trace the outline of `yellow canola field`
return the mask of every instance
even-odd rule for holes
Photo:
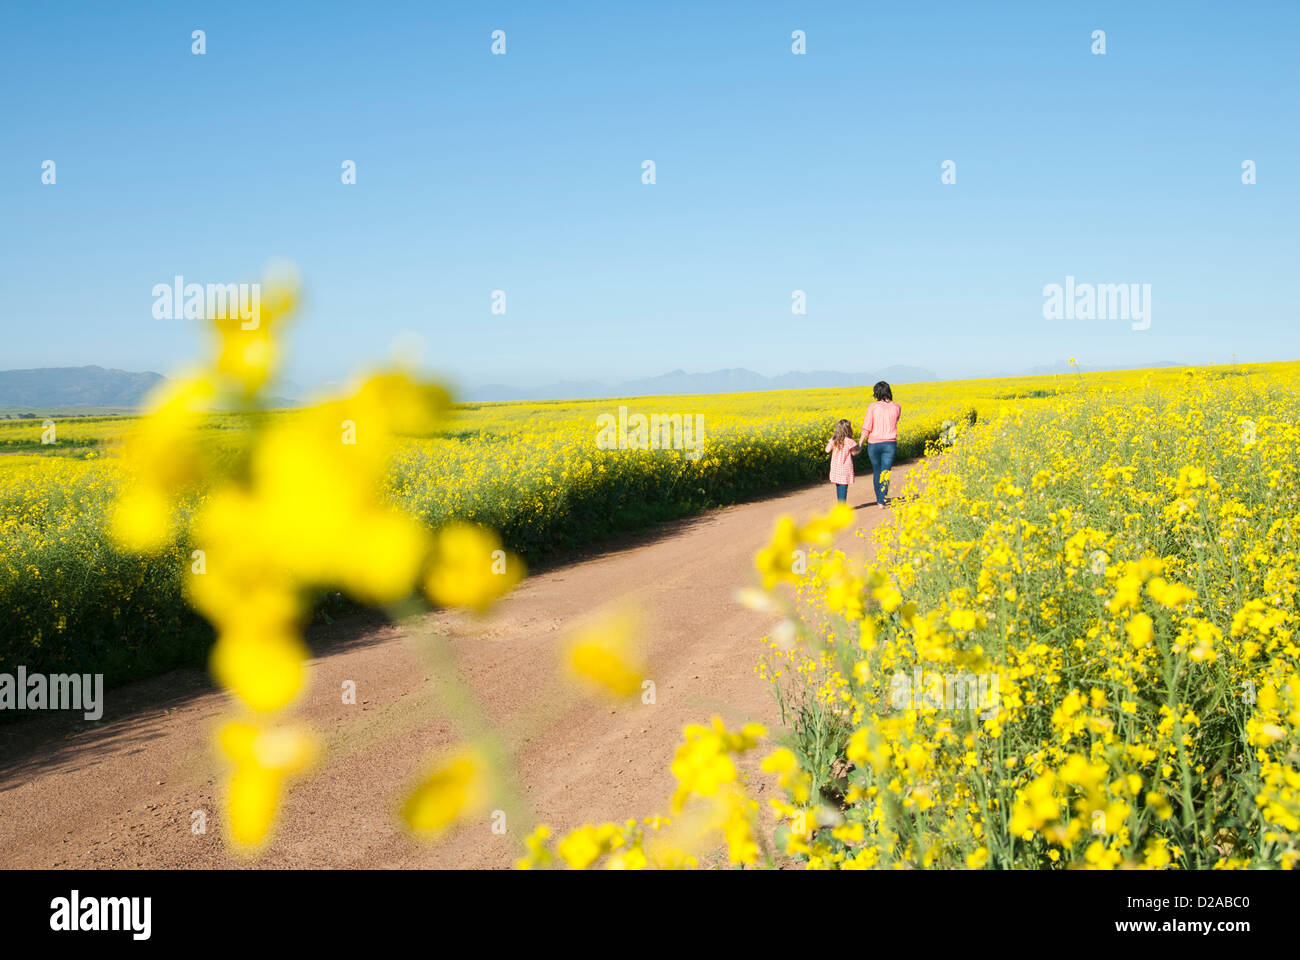
[[[778,687],[796,735],[773,763],[785,773],[784,848],[813,867],[1293,867],[1300,855],[1300,438],[1299,365],[1282,364],[1252,371],[1216,368],[1093,384],[1033,407],[1007,405],[920,472],[919,496],[898,507],[897,523],[881,528],[876,569],[856,570],[829,551],[798,584],[806,609],[800,646],[773,649],[761,669]]]
[[[388,500],[434,527],[453,519],[472,520],[500,531],[506,545],[530,560],[617,533],[796,483],[826,480],[825,441],[835,420],[844,416],[858,424],[871,398],[869,387],[701,396],[671,396],[586,401],[457,405],[436,433],[401,442],[388,472]],[[181,536],[162,557],[143,558],[121,553],[105,537],[105,517],[120,480],[120,443],[139,421],[132,417],[54,417],[54,444],[42,444],[46,418],[0,421],[0,469],[0,599],[12,613],[0,633],[0,664],[107,664],[111,682],[184,662],[211,637],[182,601],[179,584],[190,553]],[[1155,385],[1178,383],[1181,371],[1171,370],[894,385],[902,407],[899,457],[920,455],[946,425],[992,415],[1004,405],[1027,410],[1087,384],[1118,392],[1145,378]],[[704,443],[697,449],[620,449],[621,440],[601,444],[601,418],[618,421],[623,406],[628,417],[677,414],[690,423],[702,422]],[[205,420],[203,443],[213,449],[237,448],[246,419],[214,413]],[[270,420],[299,415],[291,410],[260,414]]]

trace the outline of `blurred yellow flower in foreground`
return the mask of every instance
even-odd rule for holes
[[[307,647],[293,634],[262,634],[247,632],[232,632],[220,634],[211,656],[211,668],[215,678],[253,709],[259,711],[272,711],[280,709],[292,702],[303,688],[305,680],[305,662],[309,655]]]
[[[567,644],[566,659],[570,673],[582,684],[599,692],[620,697],[633,696],[641,687],[645,673],[638,645],[640,616],[631,608],[619,608],[604,612],[575,631]]]
[[[603,824],[598,826],[590,825],[578,828],[560,841],[556,850],[572,869],[585,869],[606,853],[623,845],[625,841],[620,828],[613,824]]]
[[[546,842],[551,834],[550,828],[544,825],[539,825],[534,830],[524,841],[527,852],[525,857],[516,862],[516,868],[523,870],[548,867],[553,863],[553,856],[546,846]]]
[[[217,390],[214,380],[202,373],[189,373],[164,382],[152,392],[146,402],[147,416],[125,437],[124,450],[128,471],[110,515],[110,534],[119,547],[130,552],[153,554],[164,548],[173,535],[174,498],[190,490],[210,467],[209,456],[199,437],[198,426],[211,410]]]
[[[492,795],[490,768],[484,756],[476,750],[466,748],[455,753],[422,778],[419,784],[406,799],[401,814],[403,820],[412,831],[428,838],[436,838],[457,822],[478,815],[487,809]]]
[[[135,552],[157,552],[174,538],[173,518],[187,515],[193,564],[183,582],[187,599],[217,630],[210,662],[215,679],[253,711],[270,712],[288,707],[304,688],[309,652],[301,637],[314,593],[335,588],[366,604],[381,605],[409,599],[429,568],[429,592],[444,602],[484,608],[523,575],[517,559],[496,575],[495,560],[506,557],[494,535],[463,525],[442,532],[431,561],[434,539],[417,519],[391,507],[384,484],[394,443],[400,435],[431,433],[451,403],[445,390],[398,371],[383,371],[358,381],[340,396],[306,408],[264,416],[264,390],[278,371],[280,333],[300,298],[295,272],[274,273],[245,303],[223,303],[209,320],[215,348],[208,367],[168,382],[151,399],[149,413],[126,441],[124,462],[130,479],[120,488],[110,524],[117,545]],[[285,777],[305,767],[313,750],[309,737],[298,729],[270,730],[247,723],[231,723],[220,734],[221,751],[235,763],[226,790],[233,842],[247,849],[264,843],[275,815]],[[436,833],[485,802],[484,764],[475,754],[461,753],[431,775],[408,800],[403,816],[417,832]],[[202,431],[215,410],[230,410],[243,427],[218,443]]]
[[[111,534],[119,546],[128,551],[148,554],[155,553],[165,546],[171,535],[172,504],[167,496],[152,486],[138,485],[125,492],[115,504],[111,517]]]
[[[316,754],[315,741],[300,727],[268,728],[244,722],[231,722],[219,731],[218,740],[222,752],[235,766],[227,785],[226,813],[232,841],[244,849],[257,848],[267,840],[279,805],[285,779],[308,768]]]
[[[854,518],[854,509],[845,503],[837,503],[827,514],[812,519],[797,532],[800,540],[826,547],[832,544],[835,533],[851,524]]]
[[[251,304],[250,316],[242,316],[238,305],[231,304],[215,316],[209,317],[215,342],[214,367],[221,374],[238,383],[244,392],[251,395],[260,390],[277,371],[279,356],[278,336],[285,320],[296,309],[300,295],[298,277],[291,268],[284,267],[279,269],[260,285],[258,296]]]
[[[425,580],[425,589],[431,601],[440,606],[469,608],[482,612],[511,589],[525,574],[522,560],[503,549],[500,539],[494,532],[473,524],[455,523],[443,527],[435,534],[431,565]]]
[[[836,532],[851,524],[854,518],[854,509],[846,504],[838,504],[824,516],[814,518],[802,527],[798,527],[792,517],[784,516],[778,519],[771,542],[757,553],[755,560],[756,566],[762,576],[764,589],[769,589],[778,582],[784,581],[794,583],[798,581],[803,572],[797,564],[799,544],[810,543],[825,547],[832,545]]]
[[[1134,647],[1140,649],[1152,641],[1154,634],[1152,617],[1144,613],[1139,613],[1134,616],[1126,626],[1126,631]]]
[[[769,589],[781,581],[796,582],[798,578],[795,563],[796,555],[799,545],[798,529],[792,517],[784,516],[779,519],[770,543],[757,553],[755,560],[757,568],[762,576],[764,589]]]
[[[760,724],[748,723],[737,733],[728,732],[720,718],[715,716],[710,727],[694,724],[686,726],[684,730],[685,740],[678,750],[671,768],[680,783],[673,797],[673,810],[678,813],[689,796],[712,796],[723,785],[736,781],[736,769],[730,755],[754,747],[767,732]]]

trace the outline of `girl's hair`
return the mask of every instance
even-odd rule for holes
[[[876,383],[873,391],[875,400],[880,401],[893,401],[891,388],[888,382],[882,380]]]
[[[845,439],[851,438],[853,433],[853,425],[848,419],[841,419],[836,422],[832,438],[835,445],[838,448],[842,446]]]

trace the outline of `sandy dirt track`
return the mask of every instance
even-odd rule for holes
[[[736,587],[755,582],[753,555],[768,540],[777,517],[787,512],[802,520],[834,504],[831,485],[820,484],[666,525],[529,577],[485,619],[438,612],[402,628],[367,614],[348,618],[312,634],[311,686],[297,710],[324,741],[322,762],[292,785],[274,841],[252,865],[273,868],[330,867],[509,867],[522,851],[520,839],[538,821],[560,831],[588,822],[666,813],[673,785],[669,767],[684,724],[719,715],[731,726],[754,719],[776,730],[779,718],[767,683],[754,673],[773,616],[744,609],[732,599]],[[0,867],[135,868],[233,867],[250,863],[225,852],[217,810],[220,771],[210,747],[210,734],[232,706],[200,670],[183,670],[107,692],[103,720],[93,724],[52,715],[0,725]],[[506,834],[494,834],[488,819],[463,826],[434,845],[413,840],[398,827],[395,813],[402,794],[429,760],[458,741],[458,728],[439,703],[421,645],[445,636],[460,676],[472,686],[488,717],[506,733],[520,779],[526,823],[508,822]],[[564,630],[600,606],[627,596],[642,610],[656,702],[613,705],[579,698],[562,682],[557,653]],[[861,504],[872,498],[870,475],[858,478],[849,493],[859,521],[840,535],[838,545],[851,555],[866,556],[869,540],[855,534],[885,522],[892,512]],[[345,706],[340,693],[344,680],[356,681],[357,703]],[[207,833],[192,832],[193,812],[206,811]],[[895,467],[893,489],[901,491],[909,465]]]

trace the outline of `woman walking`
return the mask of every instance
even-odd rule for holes
[[[883,508],[886,502],[890,472],[895,458],[897,443],[897,426],[901,413],[901,406],[894,402],[890,385],[883,380],[875,384],[873,391],[875,401],[869,405],[864,420],[859,444],[866,449],[873,471],[873,480],[877,505]]]

